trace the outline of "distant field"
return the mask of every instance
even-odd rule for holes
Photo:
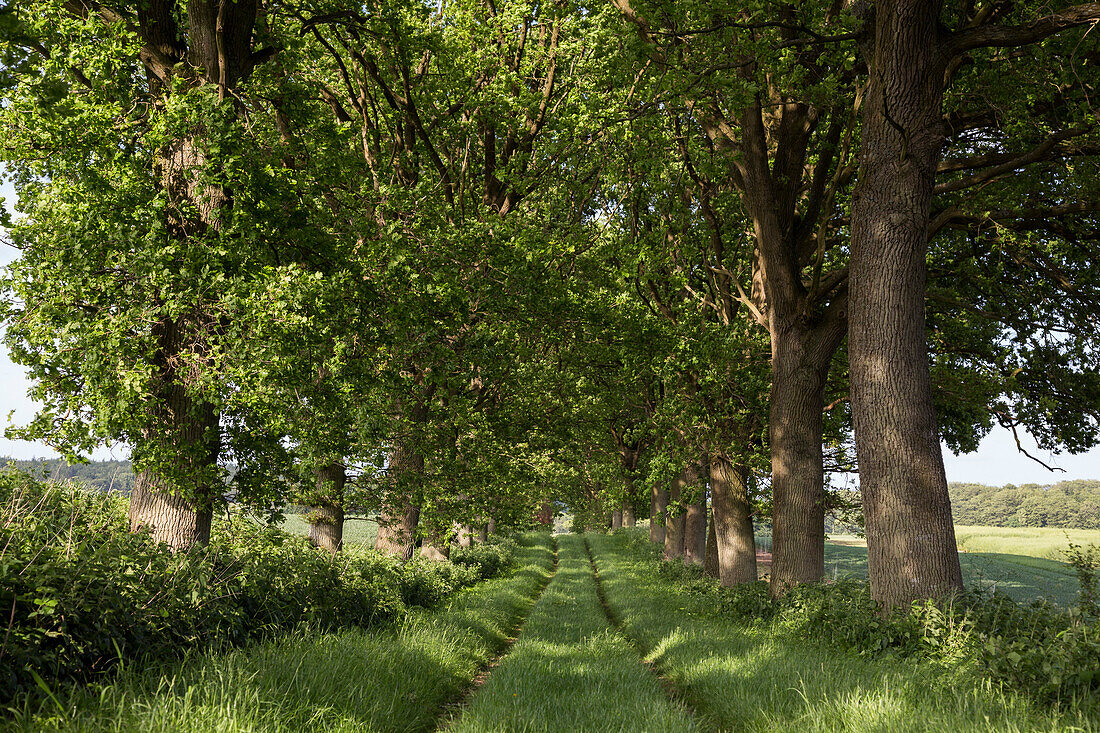
[[[960,550],[965,552],[1000,553],[1055,559],[1062,559],[1062,554],[1071,541],[1079,545],[1100,544],[1100,530],[1048,528],[1015,528],[957,525],[955,529]]]
[[[362,544],[373,545],[377,534],[377,523],[372,519],[360,517],[350,517],[345,520],[343,540],[347,544]],[[288,514],[281,527],[288,532],[305,536],[309,534],[309,524],[302,515]]]
[[[960,553],[964,581],[968,587],[980,586],[987,589],[995,589],[1020,602],[1028,602],[1042,598],[1061,605],[1073,605],[1078,601],[1078,584],[1072,570],[1062,563],[1051,559],[1015,554],[979,552]],[[865,546],[839,544],[831,541],[826,544],[825,553],[826,577],[867,577],[867,551]]]

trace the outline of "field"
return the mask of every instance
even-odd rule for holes
[[[1058,559],[1070,541],[1079,544],[1100,543],[1100,530],[1068,530],[1049,528],[1013,528],[957,526],[956,532],[961,551],[960,560],[966,585],[1004,593],[1015,600],[1022,602],[1044,599],[1062,605],[1072,605],[1078,601],[1078,582],[1072,569]],[[826,546],[826,574],[830,577],[867,577],[865,540],[851,535],[832,535]]]
[[[377,534],[377,524],[373,519],[365,517],[348,517],[345,519],[343,541],[348,544],[354,544],[373,545]],[[309,535],[309,524],[302,515],[294,514],[287,514],[281,528],[288,532],[305,536]]]

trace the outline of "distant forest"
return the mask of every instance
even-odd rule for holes
[[[1068,480],[1049,486],[1029,484],[994,487],[970,483],[952,483],[949,487],[955,524],[1012,527],[1047,527],[1100,529],[1100,480]]]
[[[87,463],[71,465],[62,459],[43,459],[21,460],[0,457],[0,466],[10,465],[37,478],[56,480],[71,480],[102,491],[116,491],[127,495],[131,492],[134,482],[134,475],[129,461],[91,461]]]

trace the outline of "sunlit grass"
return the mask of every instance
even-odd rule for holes
[[[960,549],[968,553],[975,552],[1020,555],[1057,560],[1062,560],[1070,542],[1080,545],[1100,544],[1100,530],[1051,528],[1016,528],[956,525],[956,536]]]
[[[596,588],[582,539],[574,535],[559,536],[559,570],[539,600],[514,647],[477,692],[450,731],[683,731],[695,729],[688,715],[664,695],[656,678],[642,665],[636,650],[608,623],[596,593]]]
[[[233,733],[248,731],[431,731],[445,704],[454,700],[502,647],[545,583],[553,558],[548,535],[527,536],[516,555],[521,567],[515,574],[492,580],[461,592],[441,611],[415,613],[398,627],[368,632],[356,630],[320,635],[303,631],[280,640],[222,654],[199,654],[162,669],[131,667],[109,685],[64,693],[34,709],[15,711],[10,727],[17,730],[210,732]]]
[[[373,546],[377,535],[377,522],[373,519],[362,517],[350,517],[345,520],[343,531],[343,540],[345,544],[357,544],[369,546]],[[289,533],[309,536],[309,523],[303,515],[295,514],[287,514],[280,527]]]
[[[688,593],[671,581],[657,576],[652,562],[627,553],[623,536],[589,536],[605,592],[624,629],[677,686],[706,725],[721,730],[770,731],[963,731],[1091,731],[1100,729],[1100,722],[1077,713],[1060,714],[1019,696],[982,683],[961,672],[951,675],[938,665],[910,660],[864,658],[817,645],[785,639],[765,625],[744,626],[706,605],[705,597]]]

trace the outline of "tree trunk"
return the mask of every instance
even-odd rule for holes
[[[672,509],[668,510],[665,525],[665,538],[663,556],[665,560],[681,559],[684,553],[685,515],[682,507],[676,507],[674,516]],[[672,481],[668,494],[669,505],[679,501],[683,492],[685,470]]]
[[[387,470],[388,485],[385,498],[386,502],[379,514],[379,526],[374,549],[409,560],[415,552],[417,528],[421,509],[414,501],[424,468],[424,460],[419,451],[396,439],[390,452]]]
[[[715,525],[713,512],[713,508],[710,513],[710,520],[708,523],[707,538],[705,551],[704,570],[705,574],[712,577],[718,578],[720,574],[719,563]]]
[[[458,525],[456,535],[456,543],[459,547],[468,548],[472,546],[473,542],[473,533],[472,528],[468,525],[462,524],[464,525]]]
[[[154,540],[165,543],[175,550],[184,550],[208,544],[214,503],[219,496],[217,461],[219,452],[218,415],[213,406],[194,397],[180,378],[177,368],[181,355],[191,345],[188,341],[191,329],[171,319],[166,319],[154,325],[153,334],[159,345],[152,363],[158,374],[159,398],[153,400],[144,434],[146,446],[153,449],[155,460],[137,474],[128,509],[130,531],[149,531]]]
[[[819,582],[824,575],[824,485],[822,448],[824,395],[829,359],[818,365],[812,364],[813,356],[806,353],[808,339],[803,334],[773,335],[772,387],[770,394],[769,442],[771,451],[773,503],[773,556],[770,580],[771,593],[778,596],[793,584]]]
[[[483,524],[479,529],[477,539],[479,543],[483,544],[488,541],[489,532],[489,528],[488,524]]]
[[[623,513],[621,509],[616,509],[612,511],[611,524],[611,530],[620,529],[623,525]]]
[[[651,500],[649,534],[649,540],[656,544],[663,545],[665,541],[667,514],[667,508],[669,497],[668,491],[657,483],[653,484],[651,491]]]
[[[334,554],[342,548],[342,541],[344,518],[344,488],[346,484],[346,472],[343,464],[334,463],[317,470],[316,481],[317,500],[310,513],[309,542],[315,546]]]
[[[874,44],[868,93],[864,107],[860,169],[852,205],[851,295],[849,352],[852,408],[868,545],[868,570],[872,595],[887,610],[920,599],[941,597],[963,589],[929,374],[925,313],[926,250],[933,189],[944,138],[941,116],[943,70],[938,61],[938,21],[941,2],[892,2],[876,3]]]
[[[434,533],[429,537],[425,538],[420,551],[420,556],[425,559],[437,562],[441,562],[449,559],[449,547],[438,533]]]
[[[632,528],[636,526],[636,519],[632,502],[629,498],[624,503],[622,509],[622,526]]]
[[[757,568],[751,503],[746,472],[735,466],[726,454],[719,451],[713,451],[710,458],[710,476],[716,556],[720,581],[724,587],[757,580]]]
[[[496,523],[495,519],[491,517],[488,521],[486,529],[489,535],[493,535],[496,534]]]
[[[707,530],[707,507],[706,492],[702,490],[700,499],[688,505],[685,517],[684,560],[685,564],[703,565],[705,561]]]

